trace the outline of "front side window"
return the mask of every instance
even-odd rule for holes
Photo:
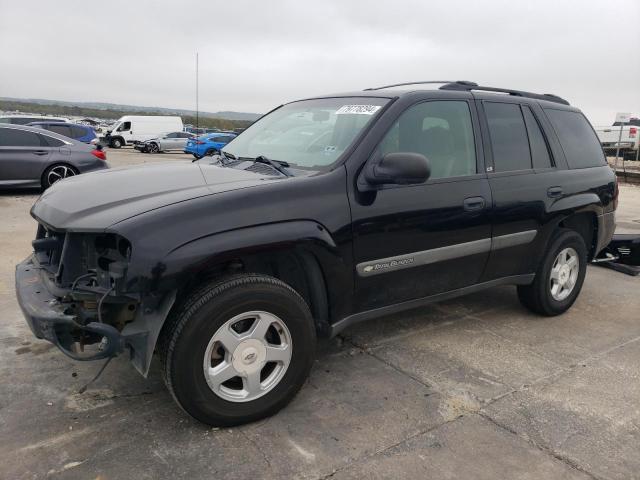
[[[317,170],[327,168],[337,161],[340,156],[353,142],[357,136],[376,115],[388,101],[388,99],[369,97],[349,97],[345,98],[326,98],[301,101],[288,104],[259,119],[239,136],[229,141],[224,151],[238,158],[255,158],[261,155],[273,160],[285,161],[292,166]]]
[[[117,129],[117,131],[129,131],[131,128],[131,122],[127,121],[128,122],[123,122]]]
[[[532,164],[528,137],[523,116],[519,104],[484,102],[484,108],[488,124],[494,163],[494,172],[505,172],[532,169]]]
[[[545,112],[552,124],[555,131],[558,136],[568,164],[571,169],[583,168],[606,165],[606,163],[603,151],[598,138],[587,120],[582,113],[573,111],[552,109],[545,109]]]
[[[379,147],[379,155],[391,153],[404,152],[419,153],[423,155],[430,161],[431,171],[431,178],[444,178],[476,174],[476,155],[471,115],[467,101],[429,101],[412,106],[402,114],[385,136]]]
[[[41,142],[41,137],[37,134],[33,132],[20,130],[11,128],[0,128],[0,147],[39,147],[43,145]]]

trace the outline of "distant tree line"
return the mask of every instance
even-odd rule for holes
[[[115,120],[124,115],[165,115],[157,112],[130,111],[126,110],[88,108],[76,106],[53,105],[14,101],[0,100],[0,110],[9,111],[17,110],[22,112],[61,116],[77,116]],[[244,128],[251,124],[250,121],[213,118],[200,116],[198,122],[198,126],[206,128],[216,128],[226,130],[230,130],[236,128]],[[181,115],[184,124],[196,124],[196,120],[195,116],[187,115]]]

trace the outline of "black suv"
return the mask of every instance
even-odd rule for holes
[[[557,96],[485,87],[459,80],[433,89],[407,84],[303,100],[282,105],[261,118],[216,155],[197,162],[148,165],[88,175],[52,186],[33,206],[32,215],[39,224],[33,255],[17,266],[16,283],[19,302],[35,336],[50,340],[73,359],[100,359],[126,352],[140,373],[147,376],[153,351],[159,352],[166,384],[181,407],[200,421],[214,425],[234,425],[270,415],[288,403],[303,384],[312,365],[317,336],[333,336],[351,324],[499,285],[514,284],[523,305],[542,315],[558,315],[570,308],[580,291],[588,264],[609,241],[614,230],[618,187],[594,131],[582,113]]]

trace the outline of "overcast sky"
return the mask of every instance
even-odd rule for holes
[[[195,51],[200,56],[200,109],[208,111],[230,110],[262,113],[279,104],[297,98],[399,82],[432,79],[472,80],[482,84],[558,94],[584,110],[594,123],[609,123],[617,110],[640,114],[640,0],[554,0],[410,1],[290,0],[174,1],[0,0],[0,96],[103,102],[195,109]]]

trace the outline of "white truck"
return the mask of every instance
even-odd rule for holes
[[[126,115],[117,120],[112,129],[107,131],[103,141],[112,148],[120,148],[126,145],[145,141],[157,137],[166,132],[183,131],[183,123],[181,117],[175,116],[138,116]]]
[[[612,126],[598,126],[594,127],[607,156],[615,156],[619,146],[619,155],[626,160],[636,160],[638,157],[638,149],[640,141],[640,118],[632,117],[627,121],[623,122],[615,121]]]

